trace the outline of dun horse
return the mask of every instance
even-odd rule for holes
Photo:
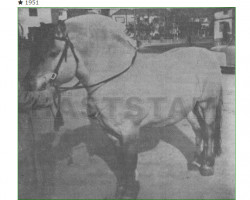
[[[38,90],[42,88],[45,82],[44,77],[50,73],[52,80],[48,82],[58,87],[76,77],[87,91],[88,95],[88,114],[91,122],[99,124],[114,143],[117,149],[116,154],[120,169],[114,173],[117,179],[116,199],[132,199],[137,197],[139,190],[139,183],[136,179],[135,171],[137,167],[138,153],[138,141],[140,128],[148,126],[166,126],[174,124],[185,118],[190,122],[196,136],[196,150],[193,164],[199,166],[201,175],[209,176],[214,174],[215,156],[221,153],[221,140],[220,131],[222,96],[222,90],[220,68],[213,53],[205,49],[193,47],[174,49],[162,54],[143,54],[138,52],[134,41],[126,36],[122,27],[108,17],[96,15],[87,15],[69,19],[54,25],[41,24],[40,32],[36,37],[31,53],[31,67],[27,75],[31,89]]]

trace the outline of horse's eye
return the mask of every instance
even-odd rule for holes
[[[53,51],[49,53],[49,56],[52,57],[56,57],[59,53],[59,51]]]

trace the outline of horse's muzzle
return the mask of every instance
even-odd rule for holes
[[[26,89],[31,91],[42,90],[46,88],[49,82],[54,80],[56,77],[54,73],[50,72],[49,72],[45,74],[40,76],[34,76],[30,73],[27,73],[26,78],[25,76],[25,81]]]

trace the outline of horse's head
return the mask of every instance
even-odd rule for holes
[[[85,15],[67,19],[67,21],[56,24],[43,24],[38,28],[34,35],[34,43],[31,50],[30,69],[27,75],[30,89],[37,90],[41,88],[55,72],[65,49],[66,39],[68,36],[70,39],[70,43],[74,45],[75,53],[79,59],[79,65],[76,64],[76,60],[73,51],[69,48],[67,52],[67,62],[63,61],[60,65],[55,81],[52,82],[57,85],[68,82],[75,76],[84,84],[90,85],[107,79],[121,72],[129,66],[135,54],[136,48],[133,40],[127,37],[124,31],[124,27],[108,17],[97,15]]]
[[[27,84],[30,90],[38,90],[50,82],[53,78],[54,84],[59,85],[66,82],[70,81],[75,75],[76,69],[76,65],[74,57],[69,50],[69,45],[65,54],[63,52],[65,51],[67,40],[67,36],[66,27],[63,21],[56,24],[45,24],[41,23],[41,26],[37,28],[33,36],[34,41],[33,42],[30,53],[30,68],[26,76]],[[60,62],[60,66],[58,67],[58,62]],[[64,61],[67,59],[67,62]]]

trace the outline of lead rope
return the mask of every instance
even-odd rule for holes
[[[60,127],[64,125],[63,114],[62,116],[61,109],[61,105],[60,107],[61,101],[61,92],[59,91],[56,93],[58,94],[58,98],[57,111],[56,116],[55,114],[54,127],[55,131],[59,131]]]
[[[64,125],[64,121],[63,116],[61,112],[60,106],[61,102],[61,93],[59,87],[56,87],[58,98],[57,108],[57,112],[55,116],[54,123],[54,129],[55,131],[59,131],[60,127]],[[67,51],[69,46],[69,42],[67,39],[65,45],[64,50],[57,65],[54,73],[56,74],[55,79],[58,74],[59,70],[59,69],[63,61],[64,58],[66,63],[67,61]]]

